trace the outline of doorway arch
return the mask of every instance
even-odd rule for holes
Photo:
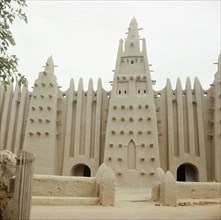
[[[91,175],[91,171],[89,167],[87,165],[83,164],[76,164],[76,165],[72,167],[71,172],[71,176],[77,176],[90,177]]]
[[[187,163],[183,163],[185,164],[182,164],[178,167],[177,172],[177,181],[191,182],[195,182],[198,181],[198,171],[197,166],[196,168],[193,164]]]

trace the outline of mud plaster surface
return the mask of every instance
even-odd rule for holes
[[[219,199],[202,200],[184,199],[178,201],[179,206],[173,207],[159,206],[159,203],[150,201],[150,191],[147,189],[132,190],[124,189],[117,189],[117,199],[115,207],[93,206],[32,206],[32,212],[31,219],[221,219],[221,200]]]

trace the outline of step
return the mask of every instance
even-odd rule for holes
[[[149,188],[130,188],[124,187],[120,188],[121,187],[117,188],[116,199],[119,201],[135,201],[133,202],[139,201],[137,202],[145,201],[149,201],[151,198],[151,189]]]
[[[53,196],[32,196],[32,205],[62,205],[66,206],[73,205],[86,206],[86,205],[90,206],[91,205],[95,205],[99,203],[100,199],[97,197],[71,197]]]

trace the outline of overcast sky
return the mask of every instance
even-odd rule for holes
[[[113,73],[112,71],[115,67],[119,39],[126,37],[125,33],[133,16],[136,17],[139,27],[144,29],[139,33],[141,38],[146,38],[148,58],[154,72],[151,77],[157,81],[154,89],[158,90],[162,89],[165,85],[167,77],[171,79],[174,89],[177,77],[181,77],[183,87],[188,75],[193,83],[194,77],[198,77],[204,89],[207,89],[212,81],[217,68],[213,63],[217,61],[220,50],[220,1],[215,1],[211,0],[205,1],[45,1],[28,1],[28,6],[25,10],[28,18],[28,25],[20,21],[14,25],[13,30],[17,45],[12,49],[12,53],[17,54],[20,60],[19,69],[27,78],[29,82],[29,88],[32,86],[48,57],[52,54],[55,63],[58,67],[55,69],[58,82],[62,87],[63,91],[67,89],[71,78],[74,79],[76,88],[80,77],[84,78],[84,86],[86,90],[89,78],[94,78],[94,89],[96,89],[98,77],[102,79],[103,87],[107,90],[111,89],[109,82],[113,79]]]

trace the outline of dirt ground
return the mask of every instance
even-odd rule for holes
[[[159,203],[150,201],[150,192],[147,190],[139,190],[128,193],[128,191],[124,189],[124,190],[117,190],[116,205],[113,207],[106,207],[97,205],[93,206],[32,206],[32,210],[31,219],[99,219],[204,219],[208,220],[217,219],[221,219],[221,199],[199,200],[179,200],[178,203],[179,205],[175,207],[169,207],[160,205]]]

